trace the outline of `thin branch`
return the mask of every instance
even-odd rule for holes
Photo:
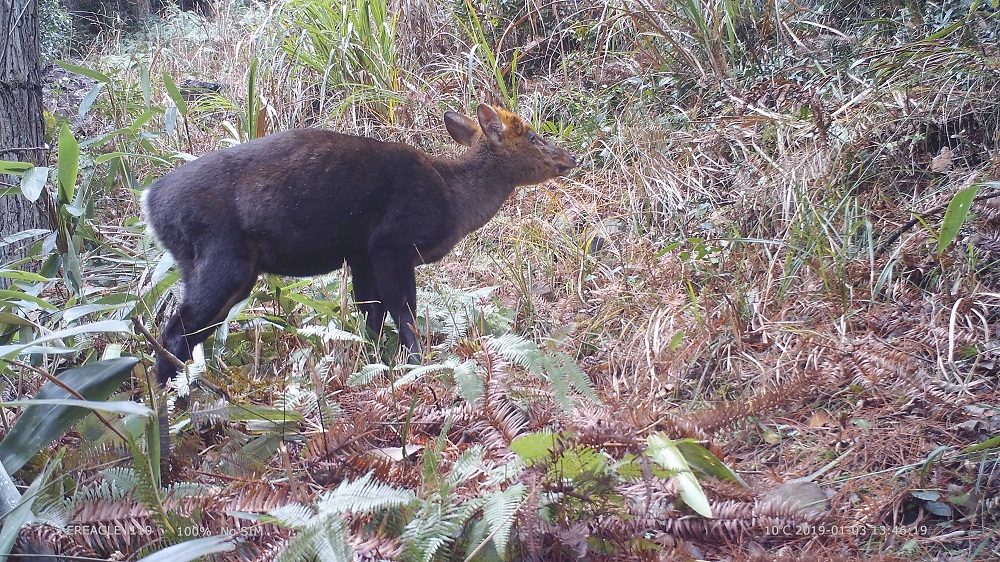
[[[132,320],[134,326],[150,344],[156,353],[166,358],[179,370],[185,370],[186,364],[165,348],[149,331],[141,321],[139,317],[135,316]],[[232,403],[232,397],[222,388],[203,377],[197,380],[197,384],[201,385]]]
[[[138,316],[133,316],[132,321],[134,326],[154,349],[156,353],[166,358],[179,370],[185,369],[185,363],[163,347],[161,343],[155,338],[152,335],[142,322]]]

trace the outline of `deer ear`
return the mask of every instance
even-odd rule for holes
[[[501,144],[503,139],[503,134],[506,128],[499,115],[493,107],[485,104],[480,104],[477,109],[477,117],[481,128],[488,142],[493,146],[497,146]]]
[[[478,125],[474,120],[454,111],[448,111],[444,115],[445,126],[451,137],[459,144],[467,147],[471,147],[477,134],[480,130]]]

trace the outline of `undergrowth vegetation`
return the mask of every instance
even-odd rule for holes
[[[0,337],[4,435],[0,458],[17,481],[32,484],[22,496],[6,477],[0,495],[22,506],[6,517],[0,547],[100,558],[161,554],[171,560],[375,560],[994,559],[1000,556],[1000,323],[1000,15],[996,0],[751,2],[747,0],[591,1],[218,1],[211,19],[171,10],[132,29],[105,28],[85,52],[64,55],[47,87],[54,148],[48,169],[2,163],[22,181],[6,195],[44,201],[52,230],[27,231],[3,241],[32,240],[29,258],[1,266]],[[472,111],[479,102],[502,104],[578,155],[583,165],[568,178],[517,191],[496,218],[418,276],[419,330],[430,353],[419,367],[397,362],[393,330],[380,347],[364,339],[345,270],[310,279],[262,278],[250,298],[236,306],[188,369],[187,407],[170,397],[174,455],[161,472],[148,337],[175,307],[179,276],[146,230],[136,200],[150,180],[203,153],[290,127],[313,126],[404,142],[436,154],[456,154],[441,125],[444,110]],[[42,387],[53,373],[81,376],[101,383],[79,391],[100,417],[66,405],[70,392]],[[32,432],[45,406],[46,432]]]

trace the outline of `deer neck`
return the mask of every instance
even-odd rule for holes
[[[458,158],[450,160],[439,160],[437,166],[448,186],[452,208],[454,212],[458,234],[463,237],[481,227],[493,218],[510,195],[518,183],[509,170],[494,154],[484,149],[477,150],[473,149]]]

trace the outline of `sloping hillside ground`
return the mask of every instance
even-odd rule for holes
[[[995,2],[635,2],[392,2],[381,15],[376,1],[351,4],[298,0],[282,4],[220,3],[212,19],[172,12],[131,32],[106,31],[78,62],[112,79],[81,118],[78,105],[62,108],[79,140],[130,129],[85,147],[84,180],[95,192],[94,242],[81,255],[81,270],[90,300],[131,294],[147,326],[156,326],[173,305],[161,252],[143,233],[134,196],[146,182],[179,164],[173,152],[200,154],[271,130],[320,125],[454,154],[439,117],[448,108],[470,113],[479,101],[509,106],[580,157],[582,166],[568,177],[518,191],[493,221],[419,276],[422,332],[434,352],[421,369],[410,371],[356,338],[360,324],[349,303],[349,277],[340,272],[312,280],[263,279],[253,297],[210,342],[207,378],[228,391],[233,407],[204,389],[195,390],[190,411],[173,413],[182,427],[168,480],[185,483],[157,490],[121,442],[89,438],[75,443],[60,461],[72,478],[43,494],[42,506],[60,506],[71,524],[45,540],[101,558],[155,551],[193,535],[242,531],[237,550],[219,559],[338,560],[349,543],[356,559],[871,560],[986,560],[1000,558],[1000,394],[998,384],[1000,289],[1000,96],[1000,23]],[[682,444],[714,516],[702,518],[684,477],[676,477],[664,439],[696,438],[746,484],[712,478],[713,465]],[[978,187],[966,221],[947,209],[955,194]],[[127,352],[150,354],[150,345],[138,336],[125,340]],[[106,526],[113,534],[67,532],[73,525]],[[266,521],[237,516],[276,509]]]

